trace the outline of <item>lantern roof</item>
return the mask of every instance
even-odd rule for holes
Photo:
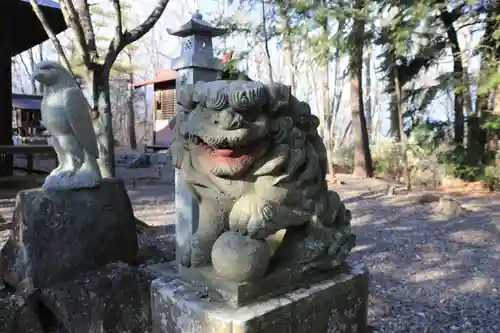
[[[218,37],[224,35],[228,32],[226,29],[214,27],[209,23],[204,20],[202,14],[197,10],[192,16],[190,20],[177,29],[167,29],[168,33],[175,36],[179,37],[198,36],[211,37],[209,38]]]

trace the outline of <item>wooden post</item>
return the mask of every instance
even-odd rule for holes
[[[33,174],[34,163],[33,158],[34,154],[32,153],[26,153],[26,163],[27,173],[29,174]]]
[[[152,131],[152,144],[153,146],[156,145],[156,123],[157,103],[157,97],[156,82],[153,86],[153,94],[152,121],[153,122],[152,125],[153,126]]]
[[[11,46],[10,48],[11,37],[10,18],[14,15],[4,15],[0,21],[0,49],[0,145],[12,145],[12,119],[12,84],[11,61]],[[13,172],[13,158],[11,154],[0,154],[0,176],[10,176]]]

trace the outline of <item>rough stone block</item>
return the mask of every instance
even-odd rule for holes
[[[113,263],[97,271],[87,273],[72,281],[61,283],[49,288],[42,289],[40,293],[40,300],[54,315],[59,323],[69,332],[76,333],[100,332],[105,333],[142,333],[147,332],[150,325],[150,285],[153,277],[144,271],[127,265],[123,263]]]
[[[153,333],[202,333],[206,332],[221,333],[331,333],[365,333],[367,329],[367,306],[369,274],[363,265],[353,265],[345,272],[276,297],[266,299],[235,309],[210,298],[205,290],[187,283],[176,277],[155,279],[152,284],[152,297],[151,304]]]
[[[44,333],[42,326],[35,311],[31,301],[19,294],[11,294],[4,297],[0,297],[0,333]]]
[[[0,273],[6,282],[19,290],[28,291],[49,286],[60,281],[70,280],[80,273],[98,268],[114,261],[135,262],[137,255],[137,237],[134,217],[131,203],[122,179],[103,179],[99,187],[75,190],[52,190],[36,189],[18,192],[13,219],[12,235],[2,250],[0,260]]]

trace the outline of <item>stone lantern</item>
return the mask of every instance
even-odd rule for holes
[[[179,93],[184,85],[189,84],[194,84],[201,81],[206,82],[216,80],[221,67],[221,61],[214,57],[212,38],[226,34],[226,30],[210,26],[208,22],[204,21],[202,16],[197,10],[188,22],[184,24],[179,28],[174,30],[166,29],[170,34],[182,38],[181,55],[172,62],[172,69],[178,71],[176,86],[177,93]],[[198,226],[198,204],[188,189],[180,170],[175,169],[175,198],[176,220],[176,261],[180,261],[180,250],[189,239]]]

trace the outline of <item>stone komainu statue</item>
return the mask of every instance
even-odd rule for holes
[[[192,267],[203,266],[216,261],[214,245],[218,239],[224,238],[227,247],[261,241],[282,229],[286,229],[286,233],[275,252],[267,258],[258,259],[266,266],[258,275],[280,267],[305,272],[310,270],[335,268],[341,264],[354,245],[355,237],[351,232],[350,213],[344,206],[336,192],[328,190],[325,178],[327,169],[326,149],[317,131],[319,119],[311,113],[309,105],[293,97],[288,86],[240,80],[222,80],[180,87],[178,98],[179,109],[176,117],[175,136],[171,151],[174,166],[181,170],[200,206],[200,215],[199,227],[182,253],[183,266]],[[233,279],[242,281],[257,278],[250,275]],[[223,234],[234,235],[241,241],[231,241],[231,237]]]

